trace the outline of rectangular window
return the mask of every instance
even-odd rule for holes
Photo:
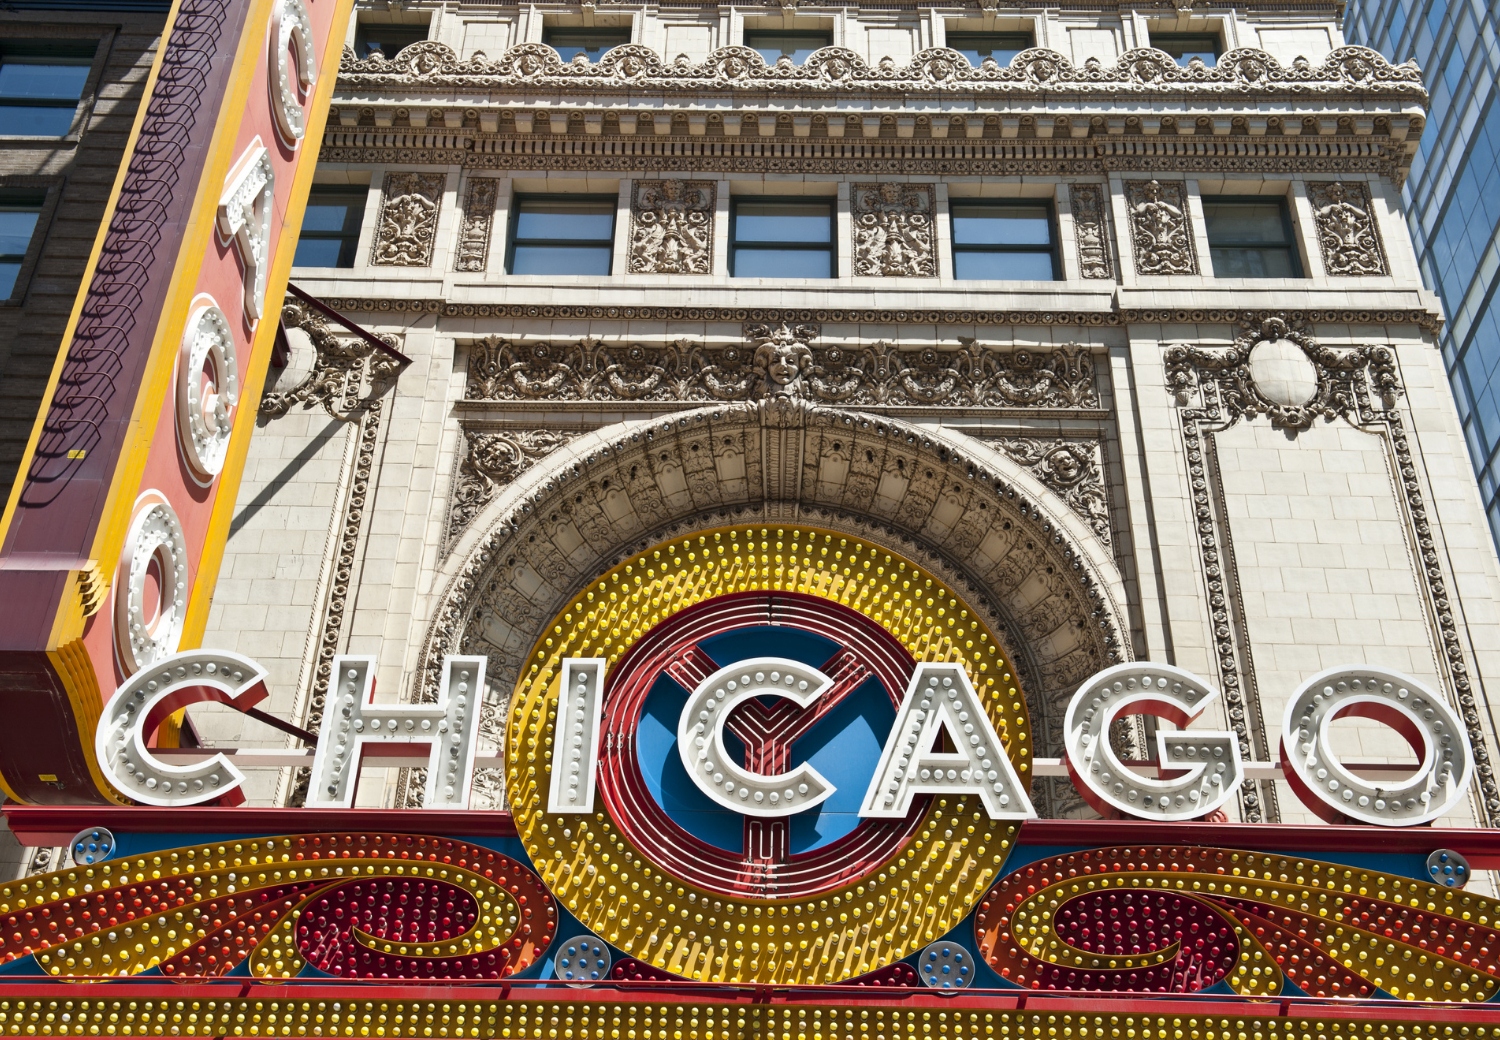
[[[70,132],[97,47],[96,43],[0,40],[0,136],[62,137]]]
[[[611,273],[614,228],[617,200],[614,196],[553,195],[549,196],[518,196],[512,213],[507,273],[530,275],[607,275]]]
[[[988,33],[954,31],[946,34],[947,47],[963,54],[971,66],[978,69],[987,58],[992,58],[999,66],[1006,67],[1017,54],[1034,46],[1033,34],[1027,32]]]
[[[579,55],[584,55],[592,63],[597,63],[604,53],[613,48],[631,42],[631,31],[628,27],[618,28],[567,28],[546,26],[543,32],[543,42],[553,47],[564,62],[569,62]]]
[[[1201,59],[1206,65],[1214,66],[1222,52],[1221,37],[1216,33],[1193,33],[1151,32],[1149,41],[1151,46],[1172,56],[1179,65],[1185,66],[1195,57]]]
[[[815,30],[746,30],[744,45],[759,52],[768,65],[774,65],[783,57],[789,58],[794,65],[802,65],[813,52],[832,44],[831,32]]]
[[[1061,277],[1051,204],[1043,202],[952,201],[949,206],[953,241],[954,277],[961,280],[1055,280]]]
[[[354,48],[357,57],[361,60],[366,60],[378,53],[388,60],[395,58],[400,51],[410,44],[427,41],[431,27],[427,24],[410,24],[376,23],[362,20],[357,23]]]
[[[1213,268],[1215,277],[1261,278],[1302,278],[1286,199],[1277,198],[1206,196],[1202,199]]]
[[[294,266],[307,267],[351,268],[355,266],[355,257],[368,191],[364,186],[326,185],[314,184],[311,190],[294,257]]]
[[[779,199],[758,197],[732,200],[729,272],[732,277],[805,278],[834,278],[836,271],[833,237],[835,204],[833,200],[799,198]]]
[[[10,299],[14,292],[21,267],[35,232],[44,199],[44,193],[11,193],[0,194],[0,301]]]

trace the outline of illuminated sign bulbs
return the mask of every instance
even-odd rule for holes
[[[1321,816],[1392,827],[1423,824],[1452,812],[1465,796],[1474,771],[1473,752],[1463,722],[1437,693],[1411,677],[1380,668],[1350,666],[1323,671],[1300,686],[1286,707],[1281,745],[1284,776],[1299,798]],[[1113,722],[1132,714],[1150,714],[1178,727],[1189,727],[1219,696],[1218,692],[1192,673],[1168,665],[1130,662],[1101,671],[1082,684],[1066,708],[1064,723],[1067,771],[1083,797],[1101,812],[1159,821],[1199,819],[1228,803],[1246,777],[1237,736],[1227,731],[1158,729],[1154,778],[1121,761],[1107,739]],[[374,747],[409,755],[427,770],[426,807],[465,808],[471,787],[485,683],[485,657],[446,657],[436,703],[375,705],[373,657],[338,657],[312,769],[308,806],[351,807],[362,754]],[[1019,820],[1036,816],[1023,784],[964,667],[950,662],[918,663],[858,812],[862,818],[905,818],[919,795],[973,795],[992,819]],[[151,751],[146,740],[172,711],[208,699],[245,711],[266,697],[264,669],[248,658],[220,650],[178,652],[139,671],[122,685],[104,709],[96,736],[96,757],[110,783],[136,802],[165,806],[237,799],[243,776],[223,753],[189,765],[166,764]],[[703,679],[688,697],[678,722],[677,749],[693,783],[717,805],[746,816],[783,817],[812,809],[835,793],[835,785],[806,762],[773,774],[753,772],[728,753],[724,727],[734,709],[751,698],[775,697],[809,708],[834,684],[827,674],[797,661],[767,657],[736,662]],[[554,813],[593,813],[606,659],[565,660],[560,681],[548,805]],[[1329,742],[1332,723],[1347,716],[1372,719],[1394,728],[1421,758],[1416,772],[1393,781],[1373,781],[1340,760]]]

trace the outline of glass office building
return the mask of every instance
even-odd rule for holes
[[[1440,340],[1493,533],[1500,541],[1500,298],[1500,140],[1500,9],[1483,0],[1354,0],[1346,19],[1346,39],[1377,49],[1394,62],[1415,58],[1422,68],[1432,96],[1430,116],[1404,190],[1409,224],[1425,282],[1442,295],[1447,321]]]

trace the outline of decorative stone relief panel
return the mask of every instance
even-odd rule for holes
[[[267,391],[262,397],[258,414],[265,419],[285,415],[294,405],[321,406],[334,418],[349,421],[388,385],[388,381],[398,370],[399,362],[361,338],[333,330],[328,320],[308,306],[289,297],[282,310],[281,319],[284,329],[301,329],[310,339],[314,353],[312,367],[299,382],[285,390]],[[361,383],[368,376],[370,383],[369,394],[360,394]],[[389,336],[382,336],[393,347],[400,345]]]
[[[1374,218],[1368,184],[1357,181],[1307,184],[1308,196],[1313,208],[1319,244],[1325,270],[1329,276],[1371,276],[1388,274],[1388,267],[1381,240]]]
[[[455,270],[467,272],[481,272],[486,269],[500,182],[494,178],[475,177],[470,180],[465,198],[455,263]]]
[[[1075,183],[1069,186],[1070,206],[1081,273],[1086,279],[1106,279],[1114,277],[1107,225],[1107,189],[1104,185]]]
[[[447,544],[451,547],[473,519],[494,496],[499,488],[508,484],[537,461],[577,437],[578,433],[547,430],[490,430],[466,427],[462,430],[464,439],[459,450],[459,460],[448,517]]]
[[[797,503],[797,516],[860,538],[896,544],[955,583],[1003,636],[1030,699],[1039,755],[1060,752],[1044,721],[1086,676],[1129,655],[1121,639],[1121,608],[1110,591],[1121,583],[1113,563],[1093,548],[1074,543],[1049,512],[1004,477],[1016,465],[990,448],[959,435],[781,396],[758,402],[715,406],[664,419],[626,423],[586,435],[574,443],[564,466],[545,459],[496,496],[481,516],[484,534],[452,569],[429,632],[415,700],[436,689],[437,666],[446,652],[485,653],[493,664],[492,688],[509,692],[541,625],[608,561],[681,531],[727,523],[778,523],[779,504]],[[503,723],[505,704],[499,701],[495,717]]]
[[[1200,272],[1195,251],[1184,183],[1179,181],[1153,181],[1128,180],[1124,182],[1136,273],[1142,275],[1191,275]]]
[[[862,276],[911,277],[935,277],[937,272],[934,245],[934,191],[933,186],[890,182],[873,185],[854,185],[851,190],[853,230],[853,256],[854,274]]]
[[[672,180],[636,181],[632,192],[632,217],[629,266],[631,273],[706,274],[712,271],[714,218],[716,203],[716,184],[711,181]]]
[[[1064,499],[1076,514],[1085,520],[1106,546],[1112,545],[1112,533],[1100,444],[1097,440],[1021,437],[978,438],[996,446],[1012,459],[1024,466],[1045,485]]]
[[[827,404],[903,406],[949,406],[1099,409],[1092,357],[1082,345],[1066,345],[1050,350],[995,350],[962,336],[956,349],[903,350],[884,340],[868,346],[818,345],[815,323],[746,323],[746,345],[706,346],[682,339],[667,345],[608,344],[592,339],[570,344],[520,343],[501,337],[489,337],[469,344],[470,360],[465,398],[471,401],[523,401],[540,400],[683,402],[746,401],[769,395],[784,395]]]
[[[1425,592],[1426,610],[1437,639],[1440,665],[1469,731],[1486,821],[1500,819],[1500,796],[1420,480],[1397,402],[1402,393],[1392,349],[1379,345],[1336,349],[1322,346],[1305,330],[1279,315],[1241,321],[1238,340],[1229,348],[1170,347],[1165,354],[1168,388],[1179,406],[1197,530],[1200,563],[1209,591],[1219,681],[1231,725],[1240,738],[1242,753],[1268,754],[1254,670],[1244,648],[1250,645],[1228,527],[1220,521],[1225,509],[1215,437],[1237,423],[1267,416],[1273,427],[1290,431],[1308,430],[1320,417],[1329,423],[1341,419],[1357,430],[1378,434],[1386,439],[1399,480],[1396,487],[1411,541],[1420,561],[1413,573]],[[1257,786],[1246,784],[1240,799],[1246,820],[1262,820],[1267,807]]]
[[[432,261],[439,213],[447,175],[440,173],[388,173],[385,180],[381,207],[376,226],[371,264],[381,266],[427,267]]]

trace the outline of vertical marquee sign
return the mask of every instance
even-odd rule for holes
[[[93,760],[94,729],[106,699],[130,675],[197,641],[203,631],[262,385],[353,0],[176,0],[135,126],[16,485],[0,524],[0,712],[27,723],[0,733],[0,785],[12,799],[27,802],[75,802],[115,798]]]

